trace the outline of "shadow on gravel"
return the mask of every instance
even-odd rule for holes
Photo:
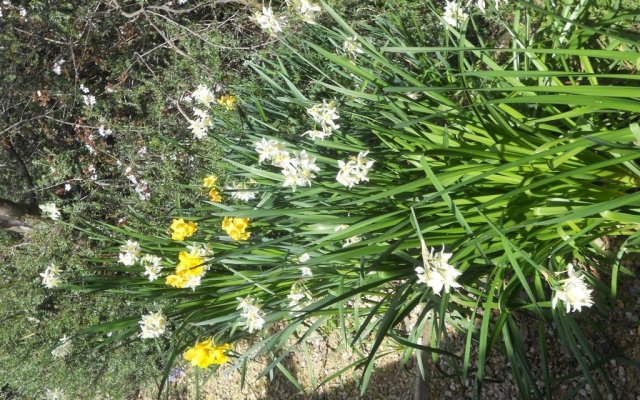
[[[366,393],[361,396],[359,384],[357,380],[360,376],[362,370],[358,370],[351,379],[345,379],[337,378],[317,389],[315,393],[300,394],[295,385],[279,370],[274,370],[274,379],[267,384],[267,394],[260,400],[354,400],[358,399],[377,400],[421,400],[414,397],[415,374],[412,360],[406,366],[401,363],[389,363],[375,370],[371,377]],[[307,374],[306,367],[302,365],[297,365],[293,357],[287,357],[283,362],[289,372],[297,379],[302,379],[300,374]]]

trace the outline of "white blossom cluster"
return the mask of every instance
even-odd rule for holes
[[[311,24],[315,24],[315,19],[317,14],[321,12],[321,7],[318,5],[307,0],[299,0],[297,5],[296,10],[300,15],[302,20],[307,23]]]
[[[568,278],[561,281],[560,287],[555,289],[555,294],[552,300],[552,307],[555,308],[560,300],[565,304],[566,312],[581,311],[581,307],[591,307],[593,303],[591,295],[593,289],[590,289],[584,280],[584,276],[574,270],[574,266],[571,264],[567,264],[567,269]]]
[[[61,75],[62,71],[62,66],[65,62],[66,61],[62,58],[56,61],[55,61],[52,71],[57,75]]]
[[[339,119],[339,114],[334,103],[323,100],[323,103],[314,105],[306,111],[313,119],[319,125],[320,129],[314,129],[306,131],[303,135],[308,135],[312,140],[320,139],[322,140],[331,136],[334,130],[340,129],[340,125],[335,124],[335,120]]]
[[[60,276],[62,271],[57,266],[52,263],[46,268],[44,272],[39,274],[42,278],[42,285],[47,288],[50,289],[56,288],[59,284],[61,280]]]
[[[296,316],[302,314],[298,311],[306,306],[309,302],[313,300],[312,296],[303,284],[299,283],[294,283],[291,288],[289,295],[287,297],[289,300],[288,306],[291,315]]]
[[[119,259],[118,262],[126,266],[133,266],[139,259],[139,255],[141,250],[138,242],[130,240],[127,240],[125,244],[120,247]]]
[[[363,152],[359,152],[356,158],[352,156],[347,162],[340,160],[338,162],[339,171],[336,177],[337,182],[349,188],[353,188],[357,184],[368,181],[368,174],[374,163],[374,160],[367,159],[368,151]]]
[[[125,170],[125,175],[134,187],[134,189],[138,195],[140,200],[145,201],[150,200],[151,196],[148,185],[147,181],[143,179],[138,179],[132,171],[131,167],[127,167]]]
[[[79,88],[82,93],[83,101],[87,107],[91,108],[96,104],[96,100],[95,96],[91,95],[89,90],[84,84],[80,84]]]
[[[140,336],[143,339],[149,339],[158,338],[164,334],[166,330],[166,319],[164,315],[160,312],[156,312],[145,315],[142,315],[139,323],[141,331]]]
[[[40,205],[39,206],[43,216],[49,218],[53,220],[59,220],[61,215],[59,210],[56,205],[57,204],[50,202],[52,203],[47,203]]]
[[[257,197],[257,192],[248,190],[250,186],[244,182],[239,182],[241,183],[235,182],[237,183],[233,183],[231,187],[227,187],[227,189],[231,190],[230,193],[231,197],[238,200],[246,202],[253,200]]]
[[[448,263],[452,255],[451,253],[445,253],[443,245],[441,252],[436,253],[433,247],[429,253],[423,243],[422,248],[423,267],[416,268],[415,271],[418,277],[418,281],[425,284],[431,288],[435,294],[440,294],[443,288],[445,293],[449,293],[452,288],[462,287],[455,279],[463,273]]]
[[[189,121],[189,128],[196,139],[200,140],[207,136],[207,129],[212,126],[213,122],[207,110],[194,107],[193,112],[195,116],[195,119]],[[209,88],[202,84],[200,84],[195,91],[191,94],[191,98],[206,108],[210,108],[215,99],[215,95]]]
[[[283,187],[291,187],[294,192],[298,186],[311,186],[312,179],[316,177],[315,173],[319,172],[320,168],[316,164],[316,157],[309,155],[304,149],[298,154],[291,155],[285,148],[284,144],[274,140],[269,140],[262,138],[261,142],[257,143],[255,149],[259,156],[259,162],[266,161],[277,167],[281,168],[281,172],[284,176]]]
[[[144,274],[148,277],[149,281],[153,281],[159,278],[162,268],[160,264],[162,258],[150,254],[146,254],[140,258],[140,263],[145,269]]]
[[[450,25],[454,27],[458,27],[464,23],[468,19],[469,15],[465,10],[465,7],[467,7],[473,2],[471,1],[467,2],[467,4],[463,5],[457,0],[453,0],[446,3],[444,13],[442,17],[445,22]],[[486,12],[486,0],[475,0],[475,5],[484,15]],[[500,5],[503,0],[493,0],[495,4],[496,10]]]
[[[239,302],[237,309],[241,310],[241,316],[244,320],[243,323],[249,333],[261,330],[263,327],[265,322],[263,313],[260,308],[256,303],[255,299],[248,297],[243,298],[236,298]]]
[[[270,34],[274,36],[283,31],[283,27],[287,22],[285,16],[279,16],[274,15],[273,10],[269,7],[263,7],[262,11],[256,11],[253,18],[260,28]]]
[[[364,52],[362,48],[357,41],[357,37],[347,37],[343,43],[342,49],[347,56],[353,61],[356,59],[359,54],[363,54]]]

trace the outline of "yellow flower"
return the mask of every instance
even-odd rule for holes
[[[216,99],[217,103],[225,107],[227,111],[232,111],[235,107],[236,101],[236,97],[232,95],[223,95],[219,97]]]
[[[171,236],[172,240],[183,241],[187,237],[191,236],[196,232],[197,228],[197,223],[190,221],[185,223],[184,219],[174,219],[170,227],[171,231],[172,231]]]
[[[185,360],[190,361],[193,366],[197,366],[201,368],[206,368],[212,364],[220,365],[226,362],[228,362],[229,358],[225,353],[225,351],[230,350],[232,345],[226,344],[220,346],[216,346],[212,338],[195,344],[192,348],[188,349],[184,354]]]
[[[201,276],[204,267],[203,264],[203,260],[198,254],[194,255],[190,253],[184,251],[179,253],[179,258],[180,262],[176,268],[176,274],[182,277]]]
[[[208,175],[203,179],[203,183],[202,186],[206,188],[211,188],[215,186],[217,182],[218,178],[216,175]]]
[[[209,196],[211,201],[218,203],[220,203],[222,202],[222,198],[219,191],[214,188],[212,188],[209,192]]]
[[[173,287],[179,288],[183,288],[189,279],[185,276],[179,275],[170,275],[166,277],[166,284]]]
[[[231,238],[238,241],[241,240],[247,240],[250,236],[251,233],[246,231],[249,224],[249,218],[235,218],[225,217],[222,223],[222,227]]]

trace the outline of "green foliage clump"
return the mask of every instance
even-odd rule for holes
[[[79,240],[73,229],[63,225],[38,222],[28,240],[21,243],[3,233],[1,250],[2,258],[2,287],[0,307],[0,319],[2,326],[0,333],[0,386],[4,395],[10,398],[44,398],[46,390],[61,389],[68,398],[81,399],[108,398],[125,398],[146,389],[161,369],[154,361],[157,350],[152,346],[140,346],[133,335],[107,347],[102,342],[107,335],[88,337],[82,330],[105,321],[119,318],[125,313],[142,313],[142,307],[126,296],[116,299],[93,293],[72,292],[65,289],[66,285],[85,272],[86,258],[93,255],[86,240]],[[43,286],[40,274],[52,263],[60,268],[62,282],[58,288],[48,289]],[[51,353],[62,344],[61,338],[69,338],[69,353],[56,357]]]

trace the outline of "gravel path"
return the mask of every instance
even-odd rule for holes
[[[367,399],[376,400],[413,399],[416,373],[413,359],[403,366],[400,353],[391,349],[391,343],[386,343],[380,352],[391,352],[379,360],[366,393],[361,397],[357,381],[361,372],[350,370],[312,392],[314,385],[357,359],[358,355],[342,342],[338,334],[331,334],[326,337],[314,336],[306,343],[307,351],[300,347],[290,353],[283,361],[287,368],[305,390],[302,394],[277,368],[272,377],[256,378],[268,362],[264,359],[255,360],[248,365],[244,389],[240,389],[240,373],[229,366],[223,366],[216,376],[212,376],[202,387],[202,399],[227,400],[252,399],[256,400],[319,399],[333,400],[344,399]],[[596,377],[596,382],[606,399],[640,400],[640,371],[629,360],[640,360],[640,281],[625,276],[621,282],[619,298],[610,315],[597,315],[596,310],[591,310],[596,324],[581,323],[586,337],[594,349],[602,354],[617,355],[603,365],[611,380],[610,388],[606,386],[603,379]],[[553,399],[597,399],[592,387],[581,379],[579,366],[562,347],[553,331],[548,328],[549,338],[547,343],[551,357],[549,367],[551,376],[557,377],[575,372],[576,377],[553,387]],[[496,381],[485,384],[483,399],[519,399],[512,371],[506,358],[494,350],[488,361],[486,369],[487,377]],[[444,377],[433,366],[429,366],[430,400],[471,398],[471,383]],[[524,341],[529,345],[528,360],[535,374],[539,374],[541,365],[537,340],[537,322],[530,320],[522,320],[521,325],[530,327],[524,332]],[[195,399],[193,376],[189,373],[171,385],[171,399]],[[454,348],[461,354],[464,348],[464,337],[452,335]],[[447,373],[452,373],[456,370],[442,361],[438,368]],[[627,267],[640,275],[640,269],[637,264],[628,263]]]

